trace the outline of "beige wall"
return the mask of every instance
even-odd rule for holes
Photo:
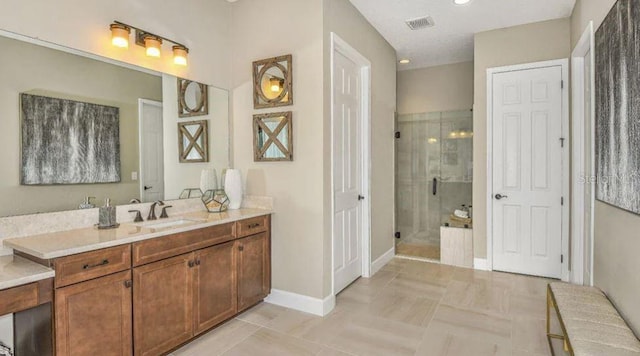
[[[398,114],[404,114],[471,109],[473,105],[474,79],[474,66],[473,62],[458,63],[411,70],[398,71],[397,93],[398,103]]]
[[[371,100],[371,194],[371,261],[375,260],[394,247],[394,177],[395,173],[394,162],[394,114],[396,110],[396,52],[386,41],[347,0],[324,0],[324,190],[331,193],[331,105],[330,98],[331,94],[330,75],[331,68],[330,57],[331,50],[330,33],[334,32],[371,62]],[[331,194],[325,194],[324,211],[325,223],[324,296],[329,295],[331,291]]]
[[[577,0],[571,17],[571,48],[575,47],[587,26],[589,21],[594,21],[594,31],[599,27],[604,18],[617,0]]]
[[[232,74],[233,148],[234,166],[241,170],[248,194],[273,196],[275,200],[275,213],[272,218],[272,262],[273,288],[318,298],[323,298],[323,198],[327,193],[323,187],[323,134],[323,93],[322,0],[301,1],[297,0],[241,0],[232,5]],[[293,61],[293,75],[294,105],[279,108],[254,110],[253,106],[252,61],[292,53]],[[294,157],[292,162],[253,162],[252,115],[260,113],[292,110]],[[278,19],[277,27],[272,25],[273,19]]]
[[[162,77],[163,107],[163,131],[165,199],[177,199],[184,188],[199,188],[202,169],[216,169],[218,184],[223,170],[229,167],[229,97],[228,91],[210,86],[208,90],[209,100],[209,114],[205,115],[183,118],[178,118],[177,77],[165,73]],[[203,163],[180,163],[178,149],[178,122],[194,121],[207,120],[208,130],[209,162]]]
[[[160,77],[36,45],[0,36],[0,63],[5,64],[0,67],[0,138],[3,148],[0,152],[0,194],[3,202],[19,202],[19,204],[0,204],[0,216],[75,209],[86,195],[98,198],[93,202],[101,206],[105,198],[110,197],[114,204],[122,204],[139,195],[138,182],[131,179],[131,172],[139,171],[138,144],[138,97],[162,101],[162,89]],[[120,112],[121,183],[47,186],[20,186],[20,127],[19,94],[24,92],[118,107]]]
[[[71,0],[48,1],[30,0],[4,0],[0,6],[0,29],[17,33],[80,50],[182,77],[196,80],[227,89],[231,80],[229,68],[231,64],[230,11],[231,5],[223,0],[198,0],[165,2],[159,3],[153,0],[121,0],[99,1]],[[163,56],[160,60],[146,57],[143,47],[136,46],[131,39],[128,51],[111,46],[109,26],[115,19],[185,44],[190,48],[189,59],[189,66],[185,68],[173,64],[170,44],[163,45]]]
[[[596,286],[604,290],[636,333],[640,336],[640,307],[638,300],[640,293],[640,260],[636,254],[640,249],[640,239],[638,235],[640,228],[640,216],[622,210],[596,200],[595,209],[594,281]],[[596,30],[615,2],[614,0],[578,0],[571,19],[572,39],[572,45],[576,44],[590,20],[594,20],[594,26]]]
[[[275,213],[272,219],[273,288],[322,299],[331,294],[331,254],[330,119],[329,32],[334,31],[372,61],[373,73],[372,114],[373,166],[372,190],[379,195],[372,198],[373,229],[372,244],[372,258],[376,258],[393,247],[393,204],[393,155],[393,117],[395,109],[395,52],[352,6],[347,0],[321,0],[301,2],[294,0],[248,0],[234,3],[232,10],[233,58],[232,76],[233,80],[233,165],[243,171],[247,194],[267,195],[275,197]],[[293,73],[294,105],[280,108],[253,110],[251,62],[257,60],[288,53],[293,55]],[[253,162],[252,131],[252,115],[258,113],[284,111],[293,111],[294,162]],[[264,20],[278,17],[280,26],[264,26]],[[287,35],[282,37],[285,28]]]
[[[487,112],[486,73],[487,68],[563,58],[568,58],[570,54],[570,20],[566,18],[483,32],[475,35],[474,76],[474,147],[473,180],[474,184],[473,193],[474,221],[474,258],[486,258],[487,254],[487,214],[486,209],[488,196],[487,189],[487,166],[486,162],[487,148]]]

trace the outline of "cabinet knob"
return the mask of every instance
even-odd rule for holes
[[[128,280],[124,281],[124,286],[127,288],[131,288],[132,286],[132,282],[131,280]]]
[[[188,261],[188,265],[191,269],[192,268],[195,266],[196,262],[192,260]]]
[[[252,223],[254,224],[249,224],[246,226],[250,229],[256,228],[260,226],[260,224],[258,223]]]
[[[201,264],[201,260],[199,259],[198,258],[195,262],[195,265],[199,266]]]
[[[244,249],[244,248],[241,244],[238,248],[239,251],[243,251]]]

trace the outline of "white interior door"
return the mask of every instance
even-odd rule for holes
[[[493,145],[492,154],[493,266],[494,270],[557,278],[562,277],[562,184],[563,180],[562,115],[562,66],[550,66],[539,68],[492,73],[492,129]]]
[[[163,143],[163,116],[162,103],[150,100],[143,99],[139,99],[140,139],[140,165],[141,171],[140,182],[141,198],[142,202],[150,202],[164,199],[164,178]]]
[[[362,217],[363,211],[361,202],[362,188],[362,155],[361,74],[361,68],[354,62],[336,50],[334,54],[333,83],[333,147],[334,229],[333,233],[334,259],[334,293],[339,292],[362,275]]]

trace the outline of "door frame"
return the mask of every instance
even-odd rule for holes
[[[590,21],[584,31],[571,56],[572,79],[571,83],[572,89],[572,179],[574,183],[572,187],[571,212],[572,218],[571,245],[571,282],[579,284],[586,282],[593,286],[594,211],[595,200],[595,186],[594,181],[589,185],[579,183],[581,179],[580,172],[584,172],[585,178],[592,179],[595,175],[595,89],[595,52],[594,21]],[[584,256],[585,247],[588,243],[591,247],[590,266],[591,266],[590,281],[584,281],[584,270],[586,263]],[[589,113],[584,113],[584,105],[585,101],[584,90],[587,83],[591,88],[591,109]],[[591,146],[587,147],[584,138],[586,133],[584,124],[587,119],[591,122]],[[584,62],[588,52],[592,63],[589,78],[584,78]],[[591,207],[590,227],[585,232],[584,223],[584,215],[587,204]],[[591,154],[591,172],[585,172],[585,153],[588,149]],[[585,201],[585,194],[588,187],[591,191],[591,201]]]
[[[139,98],[138,101],[138,153],[139,157],[138,174],[138,182],[140,198],[141,202],[144,195],[144,175],[142,157],[143,159],[143,135],[144,123],[142,119],[143,115],[143,108],[145,104],[147,105],[159,107],[161,110],[163,107],[163,102],[147,99]],[[163,147],[164,145],[164,139],[163,141]],[[163,181],[164,179],[164,173],[163,175]]]
[[[500,73],[560,66],[562,71],[562,102],[561,115],[562,133],[565,145],[562,155],[562,192],[565,202],[562,206],[562,220],[561,233],[562,239],[561,248],[564,259],[562,266],[562,281],[569,281],[569,231],[570,217],[569,213],[570,157],[569,113],[569,58],[505,66],[487,68],[487,85],[486,89],[487,97],[487,158],[487,200],[486,204],[487,214],[487,270],[493,270],[493,164],[492,160],[493,148],[493,75]]]
[[[371,170],[371,62],[335,33],[331,31],[331,51],[330,55],[331,95],[331,279],[332,297],[336,294],[335,290],[334,231],[334,220],[335,204],[334,189],[335,185],[334,178],[334,113],[335,100],[334,95],[335,53],[339,52],[360,66],[361,74],[361,122],[362,178],[361,187],[365,198],[362,202],[362,224],[361,235],[362,249],[361,253],[362,259],[362,277],[369,278],[371,274]]]

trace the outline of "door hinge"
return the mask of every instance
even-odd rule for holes
[[[564,263],[564,256],[565,255],[561,254],[561,263]]]
[[[561,204],[563,207],[564,203],[564,197],[561,197]]]
[[[395,232],[395,233],[394,235],[396,239],[400,239],[401,237],[401,233],[399,232]]]
[[[561,80],[561,89],[564,89],[564,80]]]
[[[400,139],[401,137],[401,133],[398,131],[395,132],[395,137],[396,139]]]
[[[560,139],[561,147],[564,147],[565,139],[566,138],[562,137]]]

